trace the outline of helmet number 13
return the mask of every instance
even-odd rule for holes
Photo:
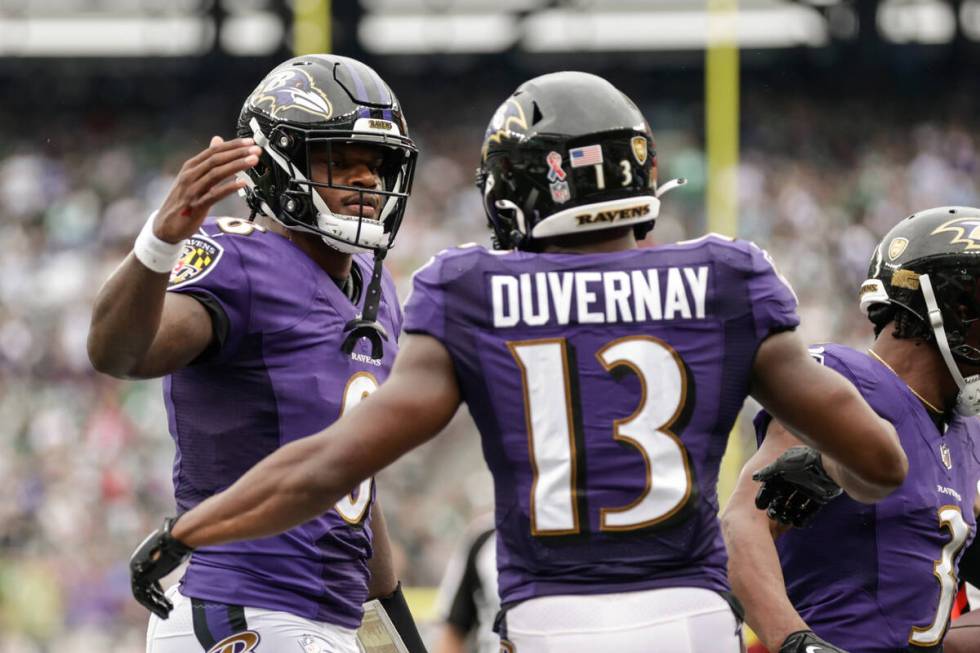
[[[626,367],[639,378],[641,389],[639,404],[632,414],[610,424],[610,437],[634,448],[644,461],[646,472],[642,487],[635,499],[626,505],[600,507],[598,528],[602,531],[629,531],[654,525],[670,518],[684,506],[691,495],[692,477],[685,448],[678,437],[669,429],[684,409],[687,391],[686,370],[677,353],[664,342],[649,335],[616,339],[596,352],[597,360],[607,372]],[[530,503],[532,536],[549,536],[575,534],[582,531],[577,498],[584,490],[579,484],[583,457],[576,449],[573,403],[580,399],[572,396],[566,339],[558,338],[507,343],[522,373],[528,445],[533,475]]]

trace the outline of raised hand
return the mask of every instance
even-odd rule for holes
[[[220,136],[213,136],[209,147],[185,162],[180,171],[167,197],[158,211],[153,226],[153,232],[156,237],[168,243],[178,243],[196,232],[215,203],[244,187],[244,181],[232,178],[235,174],[253,167],[258,162],[261,150],[250,137],[224,141]]]

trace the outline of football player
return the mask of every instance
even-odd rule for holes
[[[213,137],[210,147],[185,162],[162,206],[150,217],[127,258],[101,289],[93,314],[88,350],[95,368],[121,378],[164,377],[165,401],[176,449],[173,477],[179,514],[235,482],[252,465],[287,442],[323,429],[373,391],[390,372],[402,319],[393,283],[380,262],[397,233],[411,185],[417,154],[396,96],[372,68],[346,57],[317,55],[294,58],[273,69],[243,104],[234,141]],[[203,651],[264,651],[357,652],[355,637],[366,598],[380,596],[409,641],[415,629],[393,574],[384,522],[372,482],[366,475],[357,486],[283,533],[252,541],[197,549],[180,584],[153,601],[137,596],[154,610],[148,630],[148,653]],[[254,220],[206,217],[215,201],[243,189]],[[176,616],[170,620],[160,605],[175,606]]]
[[[473,245],[444,251],[416,273],[406,311],[404,343],[391,376],[378,391],[324,433],[284,446],[231,487],[152,535],[131,560],[136,585],[149,586],[188,549],[272,534],[309,518],[379,469],[436,435],[465,400],[481,432],[484,454],[495,480],[498,586],[504,614],[497,622],[505,650],[639,653],[656,641],[660,651],[730,653],[740,650],[739,620],[727,599],[726,558],[717,518],[716,479],[728,432],[749,392],[838,460],[882,498],[903,481],[906,462],[891,425],[875,415],[852,386],[811,359],[797,335],[796,299],[762,249],[717,236],[651,249],[638,249],[636,241],[651,229],[659,209],[656,156],[650,128],[634,103],[606,80],[586,73],[562,72],[537,77],[520,86],[495,112],[484,139],[479,185],[496,240],[497,252]]]
[[[902,488],[877,505],[866,505],[867,497],[858,486],[840,497],[838,468],[822,464],[819,454],[799,446],[801,441],[764,411],[756,419],[760,448],[745,466],[721,523],[730,555],[729,570],[734,592],[746,607],[747,621],[771,651],[845,650],[855,653],[941,650],[957,588],[957,562],[974,535],[980,462],[975,446],[980,440],[980,376],[980,243],[969,237],[980,225],[980,208],[941,207],[914,214],[897,224],[876,247],[860,301],[874,327],[876,340],[866,352],[831,343],[810,349],[816,361],[848,378],[877,412],[895,426],[909,461],[909,474]],[[801,527],[812,519],[811,528],[793,528],[774,541],[769,531],[782,532],[757,505],[782,522]],[[776,460],[755,476],[765,482],[761,494],[752,474]]]

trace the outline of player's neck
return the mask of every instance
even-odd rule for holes
[[[945,410],[951,407],[955,402],[958,390],[947,369],[944,361],[935,346],[920,339],[899,339],[890,334],[890,327],[886,327],[870,349],[899,376],[911,389],[932,406]]]
[[[591,232],[549,238],[546,242],[542,251],[548,253],[573,253],[580,254],[614,252],[633,249],[638,247],[632,226],[618,230]]]
[[[346,280],[350,275],[352,263],[352,256],[331,248],[317,235],[288,229],[277,222],[263,216],[258,216],[256,221],[261,223],[264,227],[288,239],[315,262],[322,269],[330,276],[339,282]]]

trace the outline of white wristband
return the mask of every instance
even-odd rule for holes
[[[133,249],[134,256],[145,266],[156,273],[170,273],[180,258],[186,239],[176,243],[169,243],[162,240],[153,233],[153,222],[158,212],[154,211],[150,216],[137,237]]]

